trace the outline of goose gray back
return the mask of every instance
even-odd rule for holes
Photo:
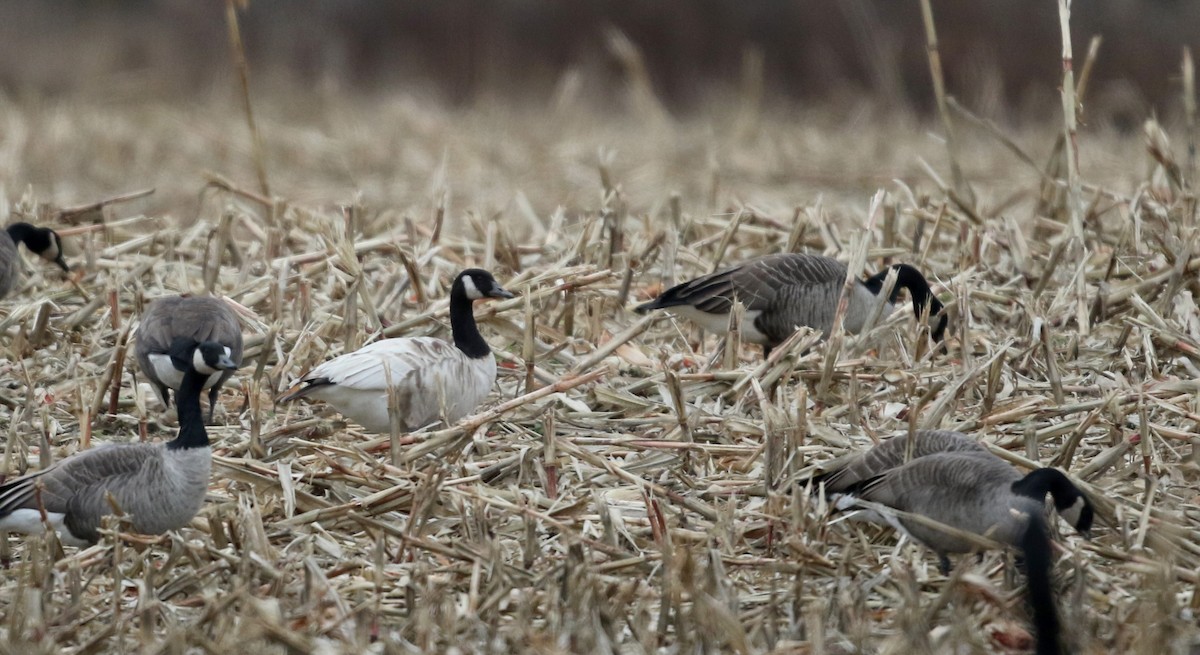
[[[968,435],[956,431],[940,430],[915,430],[911,440],[908,433],[903,433],[882,441],[868,451],[851,453],[824,465],[824,472],[812,477],[813,487],[823,483],[828,493],[840,493],[899,466],[910,460],[938,453],[956,453],[994,457],[984,446]]]
[[[137,329],[135,351],[140,370],[150,381],[164,406],[170,407],[170,390],[179,390],[184,374],[179,352],[174,352],[173,347],[186,349],[195,342],[212,342],[220,344],[224,349],[224,354],[237,366],[241,365],[243,353],[243,337],[238,319],[228,304],[217,298],[206,296],[167,296],[155,300],[145,309]],[[204,382],[204,388],[208,389],[209,409],[207,420],[212,421],[216,402],[222,385],[235,373],[234,369],[214,370]]]
[[[502,288],[488,271],[468,269],[458,275],[451,287],[449,309],[453,343],[430,337],[395,338],[378,341],[330,360],[314,368],[278,399],[280,403],[306,397],[325,401],[369,431],[383,433],[390,432],[389,382],[399,401],[398,410],[401,428],[407,431],[428,425],[442,419],[452,423],[473,411],[490,393],[496,378],[495,356],[478,330],[473,311],[473,300],[488,298],[512,298],[513,294]]]
[[[658,309],[668,309],[712,332],[723,334],[728,331],[729,316],[735,299],[743,304],[746,311],[739,329],[747,341],[763,345],[766,355],[802,325],[828,334],[831,330],[847,275],[846,265],[827,256],[789,253],[762,256],[724,270],[690,280],[669,289],[653,300],[634,308],[639,314]],[[852,286],[843,323],[849,333],[858,333],[882,303],[882,317],[892,312],[902,289],[909,290],[918,317],[928,306],[934,340],[941,340],[947,323],[942,306],[919,271],[909,265],[896,265]],[[887,271],[897,270],[897,281],[889,298],[879,298]]]
[[[50,228],[39,228],[27,223],[19,222],[7,227],[0,235],[0,298],[7,296],[20,282],[22,274],[18,245],[22,243],[32,252],[44,260],[57,264],[65,273],[71,271],[64,258],[61,237]]]
[[[200,406],[200,396],[209,373],[189,365],[192,360],[211,362],[218,368],[229,369],[235,366],[220,344],[209,342],[194,344],[181,363],[186,368],[177,397],[180,427],[175,439],[164,444],[111,444],[77,453],[43,470],[0,485],[0,531],[39,533],[45,529],[41,512],[66,545],[82,546],[97,542],[102,518],[114,512],[107,498],[112,496],[121,511],[129,515],[134,531],[145,534],[158,534],[187,525],[202,506],[211,473],[211,451]]]

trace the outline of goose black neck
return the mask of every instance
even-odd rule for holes
[[[895,264],[864,281],[864,285],[873,293],[880,294],[889,271],[895,270],[897,274],[896,281],[887,302],[894,304],[898,301],[901,288],[908,290],[912,300],[914,313],[919,317],[928,304],[930,317],[934,316],[943,310],[944,306],[933,293],[926,279],[915,267],[907,264]],[[933,330],[933,337],[937,342],[942,339],[947,323],[947,317],[943,316],[937,322]]]
[[[28,247],[29,243],[29,239],[33,237],[37,232],[37,228],[28,223],[23,222],[19,222],[8,226],[6,230],[8,234],[15,244],[24,242]]]
[[[1040,468],[1032,471],[1023,478],[1013,483],[1011,489],[1013,493],[1033,499],[1040,503],[1044,501],[1048,492],[1056,501],[1056,506],[1065,504],[1069,505],[1079,496],[1079,492],[1072,482],[1059,469],[1049,468]]]
[[[491,353],[489,346],[478,330],[473,311],[473,300],[467,296],[466,291],[460,277],[455,282],[450,295],[450,307],[449,311],[453,338],[455,345],[467,356],[474,359],[485,357]]]
[[[893,303],[897,302],[901,289],[907,289],[912,297],[915,310],[919,313],[931,298],[935,301],[927,281],[917,269],[907,264],[895,264],[867,279],[864,283],[867,288],[876,294],[880,293],[888,273],[894,269],[897,273],[896,282],[887,301]]]
[[[1051,543],[1044,519],[1038,512],[1029,514],[1029,521],[1021,540],[1021,546],[1024,556],[1027,580],[1027,592],[1029,607],[1034,622],[1037,655],[1058,655],[1062,652],[1059,640],[1060,627],[1050,577],[1052,565]]]
[[[170,450],[207,447],[210,445],[201,409],[200,398],[207,377],[189,368],[184,374],[182,382],[176,396],[179,430],[177,437],[165,445]]]

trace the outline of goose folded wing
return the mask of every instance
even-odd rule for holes
[[[76,495],[90,487],[111,479],[119,479],[137,472],[148,458],[156,455],[160,447],[149,444],[111,444],[81,452],[43,470],[0,485],[0,517],[18,509],[36,509],[40,507],[49,512],[65,513]]]
[[[958,432],[943,430],[918,430],[910,452],[908,445],[909,438],[907,434],[901,434],[883,441],[868,451],[840,458],[826,467],[826,472],[814,477],[814,483],[824,483],[828,492],[833,493],[841,492],[902,466],[908,458],[914,459],[942,453],[954,453],[983,456],[992,456],[986,448],[970,437]]]
[[[419,337],[415,338],[382,340],[333,359],[312,370],[304,379],[311,381],[322,380],[326,383],[349,389],[368,391],[386,391],[389,377],[393,386],[397,386],[414,373],[441,366],[459,352],[455,347],[439,339]]]

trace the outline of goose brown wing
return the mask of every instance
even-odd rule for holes
[[[0,516],[6,515],[18,509],[38,509],[40,488],[40,505],[48,512],[66,513],[74,496],[81,491],[99,482],[133,474],[140,469],[148,458],[158,456],[161,447],[150,444],[112,444],[80,452],[46,469],[0,485]]]
[[[786,295],[795,289],[834,283],[839,285],[845,280],[846,270],[844,265],[829,257],[801,254],[788,253],[762,256],[733,267],[687,281],[669,289],[656,299],[639,307],[639,311],[687,305],[708,313],[728,313],[735,298],[751,311],[766,311],[776,306],[776,301],[782,292]]]
[[[909,434],[901,434],[883,441],[869,450],[842,458],[828,465],[825,472],[814,477],[814,485],[824,482],[827,492],[838,493],[903,465],[910,454],[908,450]],[[941,453],[956,453],[979,456],[993,457],[989,451],[974,439],[959,432],[944,430],[917,430],[910,457],[914,459]]]

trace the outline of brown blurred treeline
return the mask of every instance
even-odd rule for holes
[[[607,34],[619,29],[640,49],[655,92],[671,111],[689,112],[718,91],[738,90],[759,59],[765,99],[809,103],[868,93],[882,101],[927,109],[931,95],[919,0],[253,0],[240,18],[257,83],[333,84],[340,89],[376,90],[401,85],[465,104],[506,96],[546,101],[566,79],[580,79],[598,102],[609,102],[627,73],[612,53]],[[0,91],[59,94],[80,86],[124,88],[135,82],[173,94],[206,88],[230,71],[223,0],[5,0],[0,7]],[[1057,102],[1056,89],[1061,74],[1057,0],[933,0],[950,92],[988,114],[1043,110]],[[1181,49],[1200,46],[1200,0],[1074,0],[1074,26],[1076,55],[1081,59],[1092,34],[1104,37],[1090,102],[1115,116],[1171,113],[1179,105]]]

